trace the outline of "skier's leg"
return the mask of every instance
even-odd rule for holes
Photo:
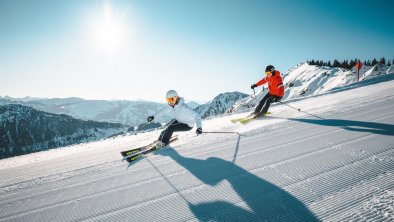
[[[158,141],[160,141],[164,143],[165,144],[167,144],[169,141],[173,133],[171,125],[172,126],[174,124],[179,123],[175,120],[174,122],[170,124],[167,128],[162,131],[158,139]]]
[[[179,122],[175,120],[173,123],[164,130],[161,133],[159,137],[159,141],[161,141],[166,145],[168,144],[171,137],[173,133],[173,132],[180,131],[187,131],[192,129],[192,127],[188,126],[189,125],[183,123],[179,123]]]
[[[267,93],[260,102],[255,109],[254,113],[256,114],[260,113],[263,107],[267,100],[268,99],[272,96],[271,95],[270,93]]]
[[[188,131],[192,129],[194,127],[191,127],[188,125],[184,123],[179,123],[175,125],[173,131],[174,132],[184,131]]]
[[[271,94],[270,96],[267,100],[264,107],[263,108],[260,114],[261,115],[265,115],[263,114],[267,113],[268,109],[269,109],[270,105],[273,101],[274,98]]]

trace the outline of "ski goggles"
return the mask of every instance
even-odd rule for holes
[[[267,75],[273,74],[269,71],[265,72],[266,76]]]
[[[169,97],[171,98],[166,98],[166,99],[168,103],[173,102],[175,102],[177,99],[177,97]]]

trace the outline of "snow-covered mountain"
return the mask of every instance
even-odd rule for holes
[[[102,122],[108,122],[119,123],[131,126],[137,126],[145,122],[147,117],[155,113],[164,106],[167,104],[163,103],[159,103],[146,101],[122,101],[90,100],[86,100],[79,98],[71,97],[73,98],[57,98],[49,99],[25,97],[24,98],[0,97],[0,105],[11,104],[19,104],[31,107],[46,112],[58,114],[64,114],[72,116],[72,117],[84,120],[90,120]],[[186,103],[193,108],[199,105],[196,102],[190,101]],[[170,118],[163,117],[162,122],[167,120]]]
[[[110,122],[119,123],[132,126],[137,126],[145,121],[146,117],[156,112],[166,104],[142,101],[116,101],[94,100],[86,100],[78,98],[50,99],[43,99],[24,101],[9,98],[5,99],[0,99],[0,104],[19,104],[28,106],[43,111],[58,114],[64,114],[72,116],[75,118],[86,120],[90,120],[104,122]]]
[[[30,107],[16,104],[0,105],[0,159],[19,155],[31,153],[74,144],[96,140],[104,138],[127,131],[128,127],[120,124],[79,120],[63,114],[54,114],[36,110]]]
[[[206,118],[208,117],[220,115],[225,113],[228,112],[231,107],[239,100],[248,96],[248,95],[243,93],[237,92],[228,92],[226,93],[222,93],[217,96],[211,101],[207,103],[194,108],[194,110],[200,114],[202,118]]]
[[[337,88],[349,85],[357,82],[357,73],[355,67],[350,70],[339,68],[323,66],[309,65],[306,62],[283,73],[283,78],[285,86],[285,92],[284,99],[291,99],[313,95],[321,94]],[[364,65],[360,72],[360,81],[368,80],[377,76],[389,74],[393,74],[392,66],[387,66],[378,64],[374,66],[368,66]]]
[[[357,82],[357,73],[355,67],[350,70],[339,68],[324,66],[309,65],[306,63],[302,63],[281,74],[285,85],[285,94],[282,100],[283,101],[310,96],[322,94],[341,87]],[[394,66],[387,66],[378,64],[374,66],[364,66],[360,71],[360,81],[364,81],[375,77],[394,73]],[[268,91],[265,85],[264,87],[255,88],[259,90],[254,97],[247,97],[239,101],[231,108],[234,112],[246,110],[256,106],[256,105],[265,95]]]

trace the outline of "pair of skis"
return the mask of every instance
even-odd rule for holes
[[[163,147],[157,148],[157,145],[158,141],[156,141],[148,145],[120,152],[123,157],[122,161],[125,160],[129,163],[130,163],[137,160],[142,158],[146,155],[158,149],[162,148]],[[178,136],[172,136],[169,142],[170,143],[178,139]]]
[[[249,115],[245,117],[233,119],[231,119],[231,123],[232,122],[234,123],[239,122],[243,124],[246,124],[253,120],[257,119],[261,117],[263,117],[267,115],[270,115],[271,113],[272,112],[268,112],[262,115],[260,114],[254,115]]]
[[[125,160],[129,163],[133,163],[132,162],[142,158],[146,155],[158,149],[156,146],[158,141],[156,141],[148,145],[132,149],[126,151],[122,151],[120,152],[123,157],[122,161]],[[245,117],[233,119],[230,121],[234,123],[239,122],[245,124],[249,123],[251,121],[271,114],[271,112],[268,112],[262,115],[260,114],[254,115],[249,115]],[[170,143],[178,139],[178,136],[172,136],[169,142]]]

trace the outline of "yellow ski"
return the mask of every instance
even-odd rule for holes
[[[256,115],[246,117],[238,121],[241,122],[239,123],[245,124],[249,123],[251,121],[259,118],[260,117],[261,117],[271,114],[271,112],[268,112],[263,115],[262,116]]]

